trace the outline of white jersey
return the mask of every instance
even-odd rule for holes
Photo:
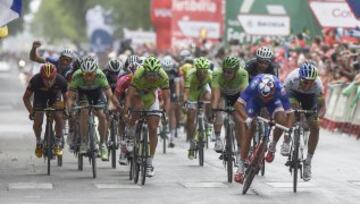
[[[284,85],[287,91],[293,91],[305,94],[314,94],[317,96],[322,95],[323,91],[323,85],[319,77],[317,78],[315,82],[311,88],[307,90],[303,90],[300,86],[300,81],[299,68],[297,68],[290,73],[285,80]]]

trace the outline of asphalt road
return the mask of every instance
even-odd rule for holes
[[[18,81],[17,75],[13,72],[5,76],[0,73],[0,192],[0,203],[157,203],[284,203],[358,203],[360,199],[360,141],[348,136],[321,130],[320,142],[312,163],[313,171],[313,179],[309,182],[300,182],[297,194],[292,192],[292,176],[284,165],[286,158],[277,153],[274,162],[266,165],[266,173],[264,177],[256,177],[252,186],[247,195],[241,195],[242,185],[234,183],[230,184],[226,183],[226,170],[211,147],[206,151],[204,167],[199,167],[197,160],[191,161],[187,159],[187,145],[184,140],[184,133],[177,139],[175,148],[169,150],[166,155],[162,154],[160,144],[154,162],[156,176],[147,180],[146,186],[136,185],[128,180],[128,167],[123,166],[112,169],[109,162],[102,162],[98,159],[98,177],[93,180],[89,163],[84,162],[84,172],[77,171],[77,160],[71,152],[65,151],[63,167],[56,167],[54,160],[51,177],[46,175],[46,164],[43,159],[36,159],[34,153],[35,141],[28,116],[21,104],[21,96],[24,88]]]

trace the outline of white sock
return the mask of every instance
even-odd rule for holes
[[[306,161],[307,163],[311,163],[311,162],[313,155],[313,154],[308,153],[307,156]]]

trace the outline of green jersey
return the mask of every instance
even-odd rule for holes
[[[206,76],[203,80],[200,81],[197,76],[196,74],[196,70],[194,69],[187,74],[185,81],[184,87],[189,89],[189,100],[192,101],[198,101],[202,94],[208,90],[211,84],[212,80],[212,74],[210,70],[208,70],[208,72]]]
[[[233,79],[229,80],[225,79],[223,72],[223,71],[220,67],[213,72],[212,87],[213,88],[219,88],[224,95],[233,95],[237,94],[243,90],[248,86],[248,72],[244,69],[238,69]]]
[[[105,89],[109,88],[109,84],[105,75],[100,69],[97,69],[95,75],[96,73],[95,79],[91,81],[87,81],[84,79],[83,72],[81,69],[78,69],[73,75],[72,80],[70,83],[69,88],[72,90],[79,90],[77,89],[86,90],[95,90],[100,88],[101,89]]]

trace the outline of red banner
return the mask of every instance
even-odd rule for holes
[[[165,50],[171,47],[171,6],[172,0],[152,0],[151,5],[151,19],[155,29],[156,33],[156,41],[157,49],[161,50]]]
[[[172,40],[171,38],[172,47],[182,47],[190,44],[195,43],[202,39],[206,39],[210,41],[216,41],[221,37],[223,33],[224,19],[224,0],[172,0],[172,16],[171,31]]]

